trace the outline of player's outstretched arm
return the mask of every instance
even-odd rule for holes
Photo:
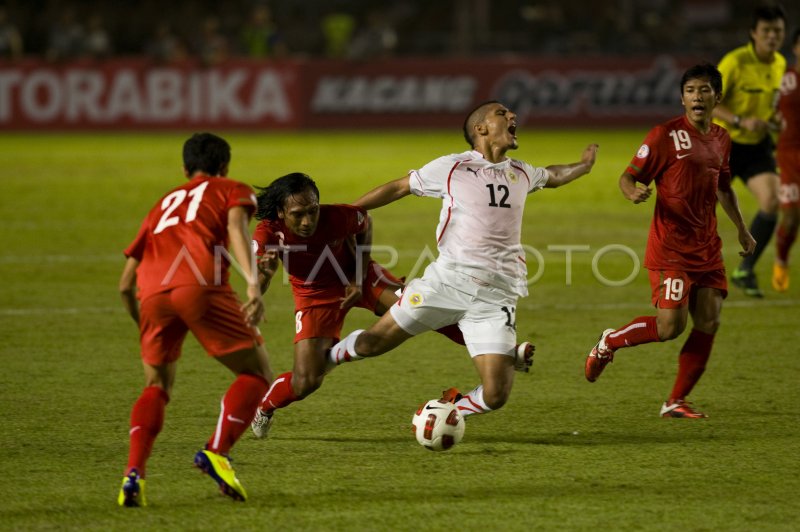
[[[410,187],[409,176],[406,176],[389,182],[376,188],[365,194],[352,204],[368,210],[378,208],[403,198],[411,193]]]
[[[240,266],[247,283],[247,301],[241,307],[249,324],[255,326],[264,318],[264,306],[261,296],[261,292],[256,272],[255,260],[251,246],[251,239],[248,228],[250,215],[248,211],[242,206],[235,206],[228,211],[228,233],[231,251],[233,256]]]
[[[367,214],[366,224],[364,230],[360,233],[353,235],[347,241],[349,250],[355,260],[354,271],[348,272],[349,278],[349,285],[345,287],[345,296],[340,299],[340,309],[346,310],[355,305],[363,297],[363,284],[368,271],[372,241],[372,218]]]
[[[740,256],[748,256],[753,253],[756,245],[756,241],[748,230],[739,207],[738,198],[735,192],[731,187],[725,190],[721,189],[717,190],[717,197],[720,204],[728,216],[737,228],[738,232],[738,239],[742,249],[739,253]]]
[[[269,287],[271,280],[277,271],[279,262],[278,251],[274,249],[268,249],[262,256],[257,258],[258,278],[260,289],[262,295],[266,292]]]
[[[596,156],[599,144],[590,144],[583,152],[580,161],[575,163],[562,165],[553,165],[546,167],[549,175],[545,188],[555,188],[569,183],[580,177],[589,173],[594,165],[596,160]]]
[[[636,204],[644,202],[650,197],[652,191],[651,187],[641,186],[638,185],[633,175],[626,172],[621,175],[619,182],[619,187],[624,197]]]
[[[119,290],[121,295],[123,306],[137,324],[139,323],[139,307],[136,295],[136,270],[140,262],[136,259],[132,257],[128,257],[123,270],[119,283]]]

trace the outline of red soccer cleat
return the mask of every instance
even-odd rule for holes
[[[677,400],[675,401],[668,401],[663,404],[660,411],[660,416],[663,418],[706,418],[709,417],[705,414],[697,411],[692,408],[689,403],[682,400]]]
[[[463,396],[457,388],[450,388],[442,392],[442,396],[440,401],[446,403],[451,403],[455,404],[457,401],[461,400]]]
[[[607,364],[613,361],[614,355],[614,351],[606,346],[605,339],[615,329],[605,329],[601,335],[597,343],[592,349],[587,357],[585,364],[585,378],[590,382],[595,382],[603,371]]]

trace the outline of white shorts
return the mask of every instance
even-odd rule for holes
[[[502,354],[513,356],[516,343],[515,316],[517,297],[501,289],[491,286],[466,274],[443,268],[432,263],[426,270],[422,278],[414,279],[408,283],[397,303],[390,308],[391,315],[399,326],[409,334],[416,335],[426,331],[438,329],[457,322],[463,334],[468,351],[472,357],[483,354]]]

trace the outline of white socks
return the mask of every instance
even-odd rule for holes
[[[358,355],[355,351],[355,343],[357,338],[364,330],[355,330],[346,337],[331,347],[329,354],[329,361],[336,365],[346,362],[360,360],[364,358]]]
[[[491,411],[492,409],[488,407],[484,401],[483,394],[483,386],[480,385],[465,395],[458,401],[455,404],[462,416],[464,417],[475,414],[483,414]]]

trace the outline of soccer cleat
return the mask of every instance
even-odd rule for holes
[[[534,361],[535,346],[529,342],[526,341],[516,346],[515,351],[515,370],[528,373]]]
[[[240,501],[245,501],[247,497],[245,489],[238,480],[227,456],[219,454],[206,450],[201,450],[196,453],[194,460],[194,465],[217,482],[221,492],[235,500]]]
[[[756,276],[754,272],[750,270],[743,270],[738,268],[731,274],[731,280],[733,284],[742,289],[747,296],[758,298],[763,298],[763,293],[759,288]]]
[[[789,272],[788,267],[777,264],[773,264],[773,268],[772,285],[774,290],[778,292],[786,292],[789,288]]]
[[[706,414],[697,411],[692,408],[689,403],[682,400],[678,400],[670,402],[666,402],[661,406],[660,415],[663,418],[707,418]]]
[[[257,439],[263,439],[267,437],[271,426],[273,422],[273,413],[265,413],[260,408],[256,410],[256,414],[251,424],[251,428],[253,433]]]
[[[442,392],[442,396],[440,401],[447,403],[451,403],[455,404],[457,402],[462,399],[463,396],[457,388],[450,388]]]
[[[597,343],[592,349],[586,359],[585,366],[585,378],[590,382],[595,382],[603,371],[607,364],[613,361],[614,355],[614,351],[607,347],[605,341],[606,337],[615,330],[606,328],[600,336]]]
[[[145,480],[141,478],[137,470],[133,468],[128,475],[123,478],[121,488],[118,497],[118,505],[128,507],[141,507],[146,506],[145,489]]]

